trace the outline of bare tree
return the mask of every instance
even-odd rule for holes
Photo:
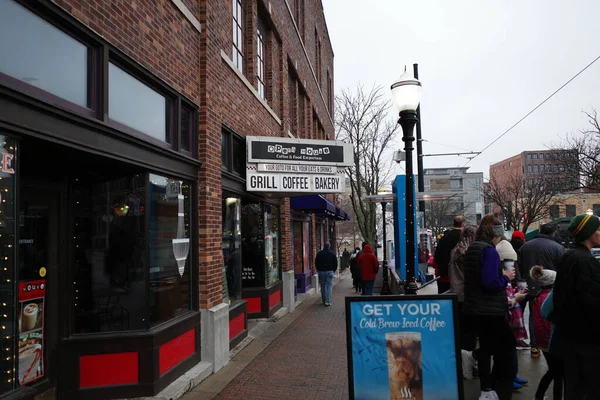
[[[577,183],[580,188],[595,190],[600,190],[600,125],[596,109],[589,112],[584,112],[587,118],[590,127],[587,129],[581,129],[578,133],[567,135],[564,139],[555,149],[556,151],[555,156],[562,164],[571,168],[576,168],[580,178]]]
[[[337,233],[337,239],[338,249],[342,249],[346,247],[353,249],[360,246],[362,239],[358,226],[357,219],[352,206],[349,193],[343,193],[338,195],[337,202],[338,206],[347,212],[350,218],[350,221],[339,221],[336,223]]]
[[[528,176],[517,173],[503,176],[501,180],[492,179],[486,187],[486,197],[500,209],[498,214],[502,214],[505,222],[506,229],[516,231],[521,230],[525,232],[532,223],[539,221],[550,215],[551,207],[558,205],[565,200],[564,196],[560,198],[556,196],[567,191],[564,180],[555,175],[547,174],[540,174]]]
[[[466,204],[459,201],[461,198],[453,198],[451,197],[446,199],[425,201],[425,219],[426,225],[436,237],[447,229],[452,226],[453,218],[457,215],[465,214],[471,204]]]
[[[390,105],[384,98],[381,87],[374,87],[368,92],[360,85],[353,91],[346,89],[336,99],[336,138],[352,144],[353,150],[353,165],[345,169],[350,182],[351,191],[350,200],[359,230],[364,240],[374,244],[376,239],[376,232],[377,204],[363,201],[365,196],[377,194],[380,189],[392,180],[394,166],[389,157],[389,150],[398,132],[396,121],[390,119],[388,112]]]

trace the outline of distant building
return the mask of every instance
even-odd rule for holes
[[[467,223],[474,224],[478,224],[481,220],[484,210],[483,187],[483,172],[467,172],[470,167],[456,167],[454,168],[433,168],[424,170],[424,188],[429,196],[433,195],[437,192],[445,192],[445,199],[439,201],[447,201],[451,203],[446,216],[445,226],[450,226],[452,222],[452,218],[457,214],[461,214],[466,217]],[[456,192],[455,196],[447,195],[448,192]],[[437,201],[432,196],[428,201]]]
[[[565,191],[578,187],[578,173],[577,169],[572,161],[577,159],[570,150],[541,150],[539,151],[525,151],[519,154],[495,163],[490,166],[490,181],[495,181],[500,183],[515,175],[525,177],[530,184],[539,176],[560,175],[565,186]]]

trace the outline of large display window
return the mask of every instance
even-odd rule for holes
[[[191,186],[188,182],[148,173],[140,173],[132,175],[109,179],[90,176],[75,179],[73,203],[74,221],[73,230],[75,266],[74,286],[74,333],[86,333],[135,330],[143,330],[173,318],[191,309],[191,261],[190,252]]]
[[[279,207],[263,202],[242,202],[241,213],[242,255],[242,275],[243,287],[247,288],[254,287],[268,287],[281,280]]]

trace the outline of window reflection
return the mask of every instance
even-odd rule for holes
[[[241,224],[242,240],[242,273],[243,287],[263,287],[265,282],[264,249],[264,241],[261,235],[263,218],[262,208],[260,203],[247,203],[242,205],[242,220]]]
[[[279,281],[280,270],[279,249],[279,207],[268,204],[264,204],[264,234],[265,264],[265,274],[266,278],[265,282],[265,286],[269,286]]]
[[[222,245],[224,268],[226,287],[224,301],[230,304],[240,300],[242,287],[241,283],[242,275],[241,220],[241,199],[233,197],[228,197],[223,200],[222,210],[223,232]]]
[[[149,258],[151,323],[156,324],[167,320],[190,310],[191,279],[190,260],[190,186],[182,181],[151,174],[149,186]]]
[[[4,73],[83,107],[87,107],[88,91],[88,50],[86,46],[45,21],[14,1],[2,0],[0,4],[0,13],[2,20],[0,27],[0,48],[2,52],[0,59],[0,72]]]
[[[92,179],[79,179],[74,182],[74,201],[72,205],[74,216],[74,293],[75,333],[100,332],[144,329],[148,327],[148,313],[145,278],[147,269],[145,251],[145,217],[146,207],[145,200],[146,174],[139,174],[118,179],[97,182]]]
[[[164,142],[167,142],[166,121],[166,98],[114,64],[109,63],[109,117],[113,120],[119,122],[132,128]]]

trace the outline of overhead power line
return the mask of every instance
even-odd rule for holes
[[[586,70],[596,62],[600,59],[600,55],[592,61],[566,82],[540,103],[514,124],[495,139],[489,144],[485,147],[475,156],[469,159],[463,166],[463,167],[467,165],[476,157],[482,153],[490,147],[513,129],[523,121],[554,96]]]

